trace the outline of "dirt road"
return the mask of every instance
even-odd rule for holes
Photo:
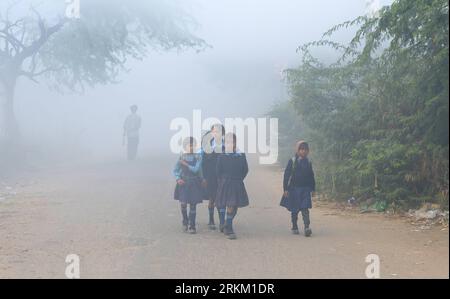
[[[65,278],[65,259],[68,254],[76,254],[81,258],[81,278],[365,278],[366,256],[375,253],[381,258],[381,278],[449,278],[449,232],[436,228],[426,231],[418,231],[404,221],[369,215],[342,215],[322,206],[312,209],[312,227],[315,235],[310,239],[290,234],[290,220],[288,212],[279,207],[281,173],[261,166],[253,166],[246,182],[251,199],[251,206],[239,211],[235,224],[238,241],[227,240],[219,233],[207,229],[207,204],[198,207],[198,235],[189,235],[181,232],[179,206],[172,198],[174,183],[171,173],[173,157],[151,157],[135,163],[115,162],[91,164],[81,164],[75,167],[62,167],[34,172],[20,178],[20,183],[14,186],[16,194],[0,201],[0,278]]]

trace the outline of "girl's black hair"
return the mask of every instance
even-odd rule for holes
[[[206,132],[205,132],[203,136],[202,137],[202,143],[206,137],[210,134],[211,134],[211,130],[210,130]]]
[[[303,149],[309,150],[309,144],[307,142],[303,142],[299,144],[298,149],[298,150]]]
[[[225,132],[226,132],[224,125],[223,125],[219,123],[217,124],[212,125],[210,132],[211,131],[213,131],[215,127],[216,128],[220,128],[222,132],[222,136],[225,136]]]
[[[224,136],[226,137],[233,136],[233,139],[235,143],[237,140],[237,135],[235,133],[231,132],[228,133]]]
[[[229,132],[231,133],[228,133],[226,134],[224,140],[225,138],[225,140],[231,136],[233,137],[234,152],[236,150],[237,144],[237,137],[235,133]]]

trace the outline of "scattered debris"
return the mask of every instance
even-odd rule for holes
[[[448,227],[449,216],[449,212],[441,210],[438,205],[432,204],[425,204],[421,209],[417,210],[410,210],[406,215],[414,220],[411,224],[418,226],[420,230],[429,230],[433,226],[437,225],[441,225],[445,227]]]
[[[4,182],[0,182],[0,202],[8,199],[17,195],[17,191],[12,187],[8,184]]]
[[[437,218],[440,214],[440,210],[430,210],[428,211],[418,210],[414,212],[412,216],[414,216],[417,220],[424,219],[433,219]]]
[[[388,209],[388,205],[387,201],[383,200],[380,200],[368,199],[364,205],[361,205],[361,213],[373,213],[371,212],[384,213]]]
[[[357,205],[357,201],[355,197],[350,197],[352,198],[348,199],[348,205],[352,206],[353,207]]]

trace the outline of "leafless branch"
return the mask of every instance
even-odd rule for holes
[[[5,14],[0,14],[0,77],[8,74],[15,73],[17,77],[23,76],[37,83],[37,78],[49,72],[55,72],[63,68],[52,67],[41,69],[39,65],[39,54],[43,47],[53,35],[59,31],[64,26],[67,21],[66,19],[62,19],[53,26],[48,26],[46,22],[37,10],[33,7],[30,8],[34,16],[24,17],[14,21],[9,20],[12,14],[12,9],[22,1],[18,0],[8,6]],[[37,37],[29,41],[29,33],[32,26],[31,22],[34,22],[34,27],[38,29],[38,33]]]
[[[19,72],[19,76],[23,76],[27,78],[36,83],[39,83],[37,79],[39,77],[47,73],[51,72],[55,72],[59,71],[63,69],[63,67],[56,68],[52,67],[51,67],[40,70],[41,71],[36,72],[34,68],[34,70],[27,71],[23,71],[23,70]]]
[[[42,47],[49,39],[53,35],[57,32],[63,27],[67,20],[62,19],[56,24],[50,27],[46,27],[45,23],[43,19],[39,17],[38,24],[39,24],[40,34],[39,38],[33,42],[28,46],[27,46],[14,58],[18,61],[23,62],[27,58],[31,57],[31,56],[39,51]]]

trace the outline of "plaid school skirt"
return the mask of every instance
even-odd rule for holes
[[[301,210],[308,209],[312,209],[312,202],[311,195],[312,189],[309,187],[294,187],[290,189],[288,197],[282,197],[280,204],[281,206],[286,208],[291,212],[297,212]]]
[[[174,195],[174,199],[186,204],[198,204],[203,202],[203,200],[206,200],[206,194],[205,190],[202,185],[202,179],[199,177],[195,177],[191,178],[184,178],[185,184],[181,185],[177,184],[175,188]]]
[[[218,187],[216,199],[216,205],[218,208],[235,207],[241,208],[249,205],[249,200],[247,192],[244,183],[242,179],[226,178],[220,178],[218,182]]]

